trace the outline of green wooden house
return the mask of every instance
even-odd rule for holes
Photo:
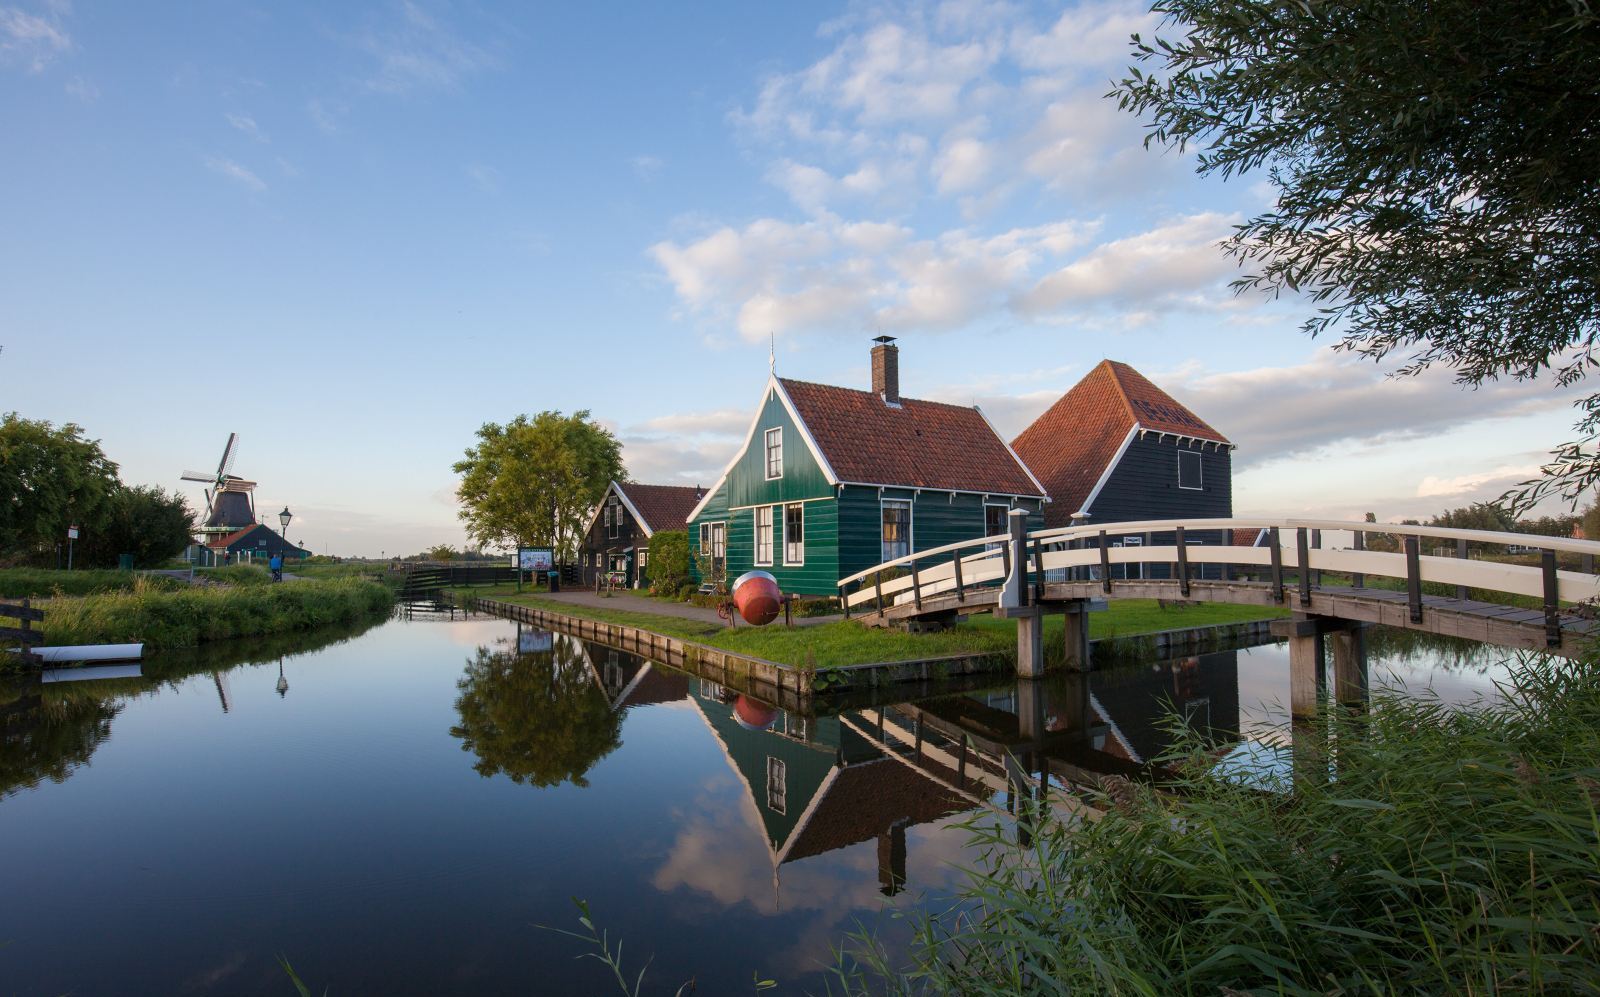
[[[879,337],[872,351],[872,388],[870,392],[770,376],[740,450],[714,486],[689,514],[689,543],[709,572],[729,580],[754,567],[773,573],[785,593],[836,596],[838,579],[893,558],[963,540],[1004,532],[1011,509],[1027,510],[1030,529],[1042,527],[1046,491],[978,408],[900,397],[897,348],[890,337]]]

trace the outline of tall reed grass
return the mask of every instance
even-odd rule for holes
[[[43,604],[45,640],[51,644],[144,642],[149,649],[184,647],[220,639],[304,630],[336,623],[348,623],[388,613],[394,603],[391,591],[379,583],[357,578],[303,581],[271,585],[192,587],[170,592],[142,581],[129,592],[52,599]]]
[[[1600,677],[1595,663],[1532,660],[1513,671],[1500,702],[1456,711],[1394,692],[1380,693],[1368,715],[1328,715],[1312,733],[1296,733],[1290,792],[1264,792],[1259,781],[1215,777],[1215,750],[1189,735],[1169,761],[1183,775],[1175,793],[1126,786],[1100,800],[1108,814],[1097,822],[1071,826],[1045,821],[1025,846],[991,818],[968,822],[984,857],[946,913],[921,917],[910,959],[893,961],[867,937],[854,937],[835,979],[846,993],[945,994],[1111,993],[1115,994],[1596,993],[1600,988]]]
[[[58,594],[67,595],[84,595],[118,591],[131,591],[139,579],[148,577],[131,572],[115,570],[79,570],[71,571],[25,568],[0,569],[0,599],[42,598]],[[148,581],[158,588],[175,589],[184,583],[174,579],[156,576]]]

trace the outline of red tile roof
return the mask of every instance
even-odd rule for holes
[[[1231,531],[1231,546],[1252,547],[1263,544],[1262,535],[1268,532],[1263,528],[1236,528]]]
[[[686,530],[688,515],[704,494],[704,490],[693,486],[653,485],[629,483],[617,485],[645,521],[645,525],[653,532]]]
[[[1231,445],[1227,439],[1127,364],[1105,359],[1014,440],[1012,446],[1047,489],[1052,499],[1045,512],[1047,526],[1066,526],[1079,510],[1133,427]]]
[[[1011,495],[1043,495],[1038,486],[977,408],[905,398],[894,408],[871,392],[780,378],[781,385],[839,480],[846,482]]]

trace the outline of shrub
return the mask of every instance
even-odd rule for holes
[[[683,531],[663,531],[653,534],[649,544],[649,560],[647,572],[652,582],[664,591],[673,591],[689,580],[690,558],[687,533]]]

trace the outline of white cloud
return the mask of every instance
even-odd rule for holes
[[[501,190],[501,173],[496,169],[487,165],[477,164],[465,166],[464,173],[479,191],[486,194],[495,195],[499,194]]]
[[[92,103],[100,98],[101,92],[93,82],[82,76],[75,76],[63,86],[67,94],[85,103]]]
[[[205,159],[204,164],[208,169],[237,182],[254,191],[260,192],[267,190],[267,184],[249,169],[230,159],[212,156]]]
[[[247,136],[261,143],[268,143],[269,139],[265,133],[251,116],[243,113],[235,112],[229,112],[224,115],[230,125]]]
[[[1185,217],[1143,233],[1101,244],[1091,252],[1048,275],[1016,299],[1016,309],[1026,315],[1051,314],[1069,306],[1112,303],[1143,311],[1167,307],[1181,300],[1193,305],[1192,292],[1213,289],[1234,272],[1236,266],[1219,247],[1238,218],[1208,212]]]
[[[31,73],[41,72],[57,57],[71,48],[73,42],[59,21],[59,9],[53,9],[45,16],[34,15],[15,7],[0,7],[0,65],[17,66]]]
[[[663,159],[654,155],[643,154],[633,157],[631,164],[635,175],[640,179],[648,182],[655,179],[661,171],[664,165]]]
[[[494,66],[497,62],[490,53],[462,38],[448,26],[431,15],[418,3],[402,0],[399,20],[363,37],[359,43],[377,62],[376,70],[363,82],[366,89],[379,93],[403,94],[422,89],[454,89],[463,77]]]
[[[1416,489],[1417,497],[1457,497],[1485,491],[1486,486],[1491,486],[1494,494],[1499,495],[1518,483],[1538,477],[1541,471],[1540,464],[1503,465],[1486,471],[1444,478],[1433,476],[1424,477]]]
[[[969,137],[961,137],[953,140],[942,149],[933,166],[937,180],[937,188],[940,194],[968,191],[982,183],[988,177],[994,158],[991,149],[980,139]]]

